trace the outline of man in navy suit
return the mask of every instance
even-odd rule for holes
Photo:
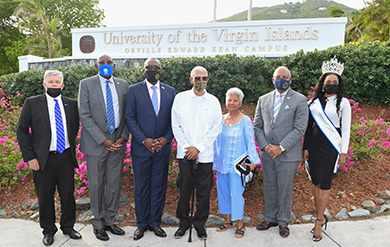
[[[157,58],[149,58],[145,61],[143,70],[146,80],[130,86],[127,93],[125,108],[125,118],[127,126],[132,136],[131,145],[134,179],[134,189],[135,211],[137,219],[137,228],[133,236],[134,240],[140,239],[144,236],[144,232],[149,229],[154,232],[156,236],[162,237],[166,237],[166,233],[160,226],[161,218],[165,203],[165,196],[167,184],[169,157],[171,153],[171,141],[173,137],[171,126],[171,109],[175,96],[175,88],[158,81],[162,72],[161,64]]]

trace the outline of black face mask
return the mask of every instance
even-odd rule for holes
[[[62,89],[60,88],[47,88],[47,94],[52,97],[54,98],[58,97],[61,93]]]
[[[332,94],[337,93],[338,89],[338,84],[325,84],[323,88],[324,92],[328,94]]]
[[[146,70],[144,73],[145,76],[149,82],[154,83],[158,81],[160,77],[160,70]]]

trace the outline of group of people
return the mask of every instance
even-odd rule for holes
[[[125,231],[115,224],[115,218],[119,205],[124,156],[127,141],[131,135],[131,150],[134,181],[134,197],[137,228],[133,235],[134,240],[140,240],[148,230],[160,237],[167,237],[166,232],[160,227],[165,201],[172,138],[177,140],[177,158],[180,170],[177,180],[179,199],[176,213],[181,223],[173,237],[182,238],[193,225],[199,239],[207,239],[205,224],[209,215],[210,190],[214,185],[213,168],[216,172],[219,209],[226,217],[225,223],[215,229],[220,232],[233,227],[236,220],[235,237],[240,238],[246,234],[243,219],[245,201],[243,195],[247,179],[234,168],[238,158],[247,157],[247,168],[254,171],[261,160],[256,150],[255,137],[261,150],[265,220],[255,228],[262,231],[278,225],[281,237],[288,237],[290,232],[288,226],[291,214],[293,183],[300,159],[308,160],[318,218],[312,231],[314,241],[321,241],[321,229],[328,221],[324,213],[330,193],[331,182],[337,167],[345,162],[348,147],[351,116],[350,105],[344,97],[345,91],[341,74],[344,66],[335,59],[323,64],[323,73],[317,85],[314,96],[308,103],[305,96],[289,88],[292,80],[290,71],[285,67],[276,68],[272,80],[276,90],[259,97],[253,126],[250,118],[239,111],[245,94],[238,88],[230,88],[226,94],[226,114],[222,115],[220,101],[206,90],[209,81],[208,72],[203,66],[193,67],[189,79],[192,89],[176,94],[175,89],[159,80],[163,72],[160,61],[155,58],[147,58],[142,69],[146,80],[129,86],[127,82],[113,76],[115,64],[110,55],[101,55],[95,65],[99,75],[82,80],[79,87],[78,102],[60,94],[64,86],[62,72],[54,70],[45,72],[43,83],[45,94],[27,98],[17,126],[17,136],[24,160],[31,168],[39,202],[40,225],[43,230],[43,244],[52,245],[56,234],[54,196],[57,187],[61,202],[60,229],[73,240],[83,238],[75,229],[74,167],[78,166],[75,151],[75,140],[81,123],[80,150],[86,154],[90,201],[93,216],[91,221],[96,238],[103,241],[110,240],[107,231],[115,235],[124,235]]]

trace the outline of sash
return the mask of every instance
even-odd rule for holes
[[[339,157],[341,153],[342,142],[341,137],[339,133],[334,125],[326,114],[319,99],[317,98],[310,106],[309,108],[313,118],[316,123],[322,132],[330,142],[334,148],[335,148],[339,155],[337,157],[333,172],[335,175],[337,172],[337,165]]]

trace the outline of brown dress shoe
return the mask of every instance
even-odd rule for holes
[[[288,226],[287,222],[286,224],[279,225],[279,232],[280,236],[284,237],[282,238],[286,238],[288,237],[290,232]]]
[[[278,224],[276,223],[274,223],[266,220],[264,221],[259,225],[255,228],[258,230],[267,230],[272,227],[278,226]]]

